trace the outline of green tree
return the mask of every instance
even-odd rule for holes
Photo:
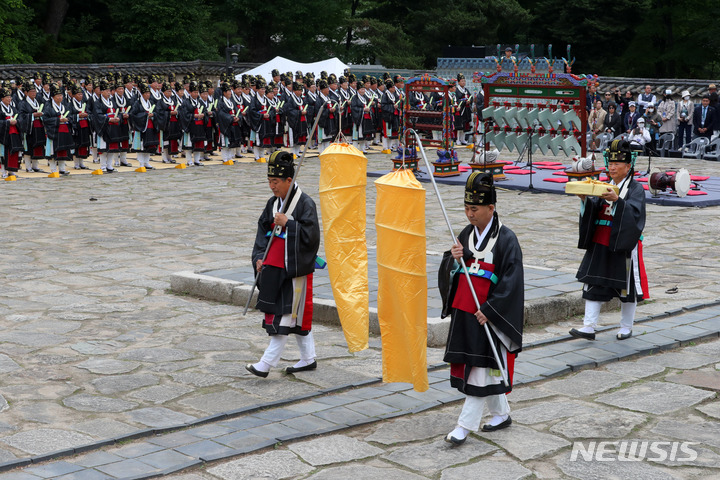
[[[35,44],[32,34],[36,32],[36,28],[32,25],[33,15],[33,11],[27,7],[21,0],[0,0],[0,46],[0,62],[5,63],[29,63],[33,61],[31,50],[28,46]]]

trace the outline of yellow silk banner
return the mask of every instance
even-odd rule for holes
[[[369,326],[369,306],[368,265],[366,235],[366,204],[367,160],[363,153],[352,145],[341,143],[333,143],[320,154],[321,168],[319,184],[319,191],[324,237],[324,246],[332,290],[348,348],[350,352],[357,352],[368,348]]]
[[[378,316],[382,339],[383,381],[412,383],[416,391],[426,391],[428,387],[426,347],[427,343],[427,290],[425,212],[425,190],[410,170],[401,169],[383,176],[375,181],[377,195],[375,220],[377,235],[378,293]]]

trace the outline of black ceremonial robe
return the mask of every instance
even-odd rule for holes
[[[317,116],[319,111],[320,118],[318,122],[318,139],[320,142],[325,141],[333,141],[337,135],[339,126],[337,111],[330,111],[330,108],[337,108],[337,102],[333,100],[331,96],[326,96],[321,92],[319,92],[315,105],[315,113]]]
[[[521,351],[524,316],[524,279],[521,249],[515,235],[509,228],[500,225],[496,214],[491,229],[478,250],[483,251],[493,235],[498,236],[492,250],[492,263],[481,263],[482,271],[493,271],[495,280],[473,276],[473,283],[480,302],[480,309],[487,318],[491,339],[503,361],[503,348],[507,353],[507,362],[514,361],[514,356]],[[510,392],[512,388],[512,375],[509,374],[510,387],[506,387],[502,382],[485,386],[472,385],[467,381],[472,367],[498,369],[484,327],[480,325],[474,314],[475,307],[462,271],[448,250],[444,255],[439,272],[438,283],[443,301],[442,317],[451,314],[451,319],[444,361],[451,363],[451,385],[467,395],[486,396]],[[469,236],[476,228],[468,224],[457,237],[464,248],[464,260],[469,269],[474,261],[473,254],[468,247]]]
[[[2,159],[2,163],[8,171],[15,172],[19,170],[23,149],[22,137],[20,133],[20,125],[18,121],[19,116],[18,111],[14,106],[2,103],[0,113],[0,142],[4,148]],[[10,123],[13,118],[17,122],[14,126]]]
[[[216,113],[216,119],[220,132],[226,141],[225,147],[232,148],[237,148],[241,146],[244,140],[241,128],[241,123],[243,122],[242,115],[236,116],[237,110],[237,105],[231,98],[229,99],[222,96],[218,101]]]
[[[312,274],[315,268],[315,261],[320,243],[320,232],[316,206],[312,199],[295,186],[289,199],[290,205],[287,210],[288,222],[281,232],[274,232],[275,237],[261,270],[258,282],[259,294],[256,308],[266,314],[262,325],[270,335],[291,333],[306,335],[310,331],[312,318]],[[258,227],[252,255],[252,266],[262,259],[274,228],[274,214],[280,210],[281,199],[273,196],[268,201],[258,221]],[[309,288],[297,293],[294,287],[293,280],[310,275],[307,284]],[[297,314],[298,324],[290,327],[281,323],[283,314]]]
[[[618,296],[621,301],[631,302],[649,297],[648,289],[643,260],[641,236],[645,226],[646,215],[645,202],[645,192],[641,184],[630,177],[626,190],[621,183],[620,198],[612,205],[598,197],[586,197],[581,211],[578,247],[586,251],[576,276],[579,281],[585,284],[582,297],[589,300],[606,301]]]
[[[46,152],[51,157],[57,160],[72,160],[72,150],[75,146],[75,142],[72,136],[71,125],[69,120],[70,111],[62,102],[58,110],[52,100],[43,108],[43,122],[48,140],[52,142],[52,149]],[[60,121],[61,117],[65,117],[68,121],[64,122]]]
[[[355,95],[352,99],[351,103],[352,119],[355,127],[353,139],[362,140],[372,140],[374,136],[375,132],[374,124],[372,116],[372,110],[370,106],[371,101],[364,95]],[[358,138],[354,138],[356,134]]]
[[[75,143],[75,156],[82,159],[88,158],[90,154],[89,147],[90,149],[92,138],[92,131],[90,123],[90,116],[83,118],[79,118],[80,112],[90,114],[89,105],[85,100],[77,101],[74,97],[70,103],[70,107],[71,111],[70,116],[72,128],[72,132]]]
[[[304,96],[298,97],[292,92],[287,98],[282,108],[282,112],[286,120],[288,127],[288,133],[290,146],[297,145],[303,145],[307,142],[307,138],[309,129],[308,124],[308,113],[309,107],[305,102]]]

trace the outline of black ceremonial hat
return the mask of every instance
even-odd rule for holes
[[[277,69],[273,69],[271,73],[272,78],[273,77],[281,75],[280,74],[278,70]]]
[[[292,178],[294,175],[294,167],[292,154],[286,151],[278,150],[271,155],[268,162],[268,177],[284,178]]]
[[[328,78],[328,84],[338,83],[337,82],[337,78],[335,74],[330,74]]]
[[[302,90],[302,86],[301,84],[297,82],[293,82],[292,85],[292,89],[293,91],[297,91]]]
[[[188,89],[189,92],[198,91],[198,85],[195,81],[191,81],[189,84]]]
[[[357,80],[357,78],[355,74],[354,73],[350,73],[348,76],[348,82],[351,83],[356,82]]]
[[[4,88],[0,89],[0,98],[2,98],[7,97],[12,95],[10,89],[3,87]]]
[[[229,83],[225,82],[223,82],[220,84],[220,88],[223,93],[226,92],[231,91],[231,87]]]
[[[107,90],[111,88],[110,84],[106,81],[108,80],[101,80],[98,85],[101,91]]]
[[[183,85],[181,83],[177,82],[175,82],[174,87],[174,89],[178,92],[182,91],[183,89]]]
[[[462,73],[458,73],[457,76],[457,81],[459,81],[465,78],[465,77]]]
[[[388,88],[392,88],[394,86],[394,82],[390,79],[389,78],[385,80],[384,83],[387,89]]]
[[[167,82],[163,82],[161,85],[160,90],[163,92],[173,89],[171,83]]]
[[[490,205],[496,203],[496,193],[494,184],[493,175],[485,172],[476,171],[469,176],[466,182],[464,198],[464,203],[470,205]]]
[[[348,81],[346,77],[341,75],[338,80],[340,84],[344,83]]]
[[[150,89],[148,85],[144,83],[140,82],[138,85],[138,87],[140,94],[150,93]]]
[[[198,91],[201,93],[206,93],[207,91],[207,86],[204,82],[200,82],[198,86]]]
[[[318,88],[321,90],[327,88],[329,88],[328,82],[326,80],[322,79],[320,79],[318,83]]]
[[[609,162],[616,162],[633,163],[633,157],[631,154],[630,145],[627,140],[613,140],[611,143],[609,148],[605,151],[604,155],[608,163]]]

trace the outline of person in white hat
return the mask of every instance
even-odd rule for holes
[[[695,106],[691,99],[689,90],[684,90],[681,94],[682,100],[679,101],[677,105],[677,138],[676,140],[677,148],[681,148],[685,144],[690,142],[693,128],[693,113]]]

